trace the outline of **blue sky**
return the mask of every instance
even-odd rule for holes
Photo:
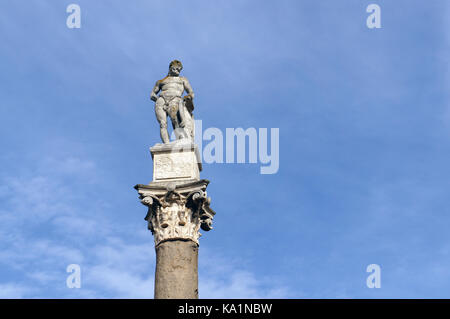
[[[0,298],[152,298],[155,257],[151,233],[146,230],[145,210],[132,186],[152,180],[152,162],[147,148],[159,141],[159,131],[149,94],[156,80],[166,75],[169,60],[180,59],[196,94],[195,118],[202,120],[203,128],[280,128],[280,164],[278,174],[260,175],[260,164],[205,164],[202,177],[212,181],[207,189],[216,213],[213,230],[200,238],[200,298],[450,298],[450,186],[449,23],[450,5],[447,0],[421,1],[190,1],[188,6],[184,1],[20,1],[0,1],[0,149]],[[381,6],[382,29],[366,28],[366,6],[374,2]],[[73,263],[81,265],[82,289],[66,288],[66,266]],[[72,2],[81,6],[82,28],[66,28],[66,7]],[[381,289],[368,289],[366,284],[368,264],[381,265]]]

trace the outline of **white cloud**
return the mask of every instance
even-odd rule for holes
[[[150,264],[141,264],[142,267],[141,272],[146,270],[147,275],[141,275],[126,269],[118,268],[114,266],[97,265],[87,270],[86,280],[88,280],[88,287],[95,287],[97,291],[97,297],[103,293],[103,296],[114,298],[153,298],[153,290],[154,280],[151,269]]]
[[[235,299],[256,298],[286,298],[289,296],[289,292],[287,288],[278,285],[274,282],[266,278],[262,280],[252,273],[248,271],[244,271],[237,269],[229,269],[229,271],[220,276],[209,276],[205,274],[203,278],[201,278],[199,286],[199,294],[201,298],[210,299],[219,298],[223,298],[227,299],[231,298]]]
[[[230,299],[233,298],[289,298],[292,294],[289,288],[276,278],[271,278],[254,273],[246,267],[240,266],[243,264],[241,259],[231,259],[220,255],[212,251],[205,249],[202,253],[202,260],[199,261],[199,297],[207,299],[222,298]]]
[[[142,231],[136,231],[110,220],[109,204],[96,200],[86,183],[82,183],[83,190],[79,189],[77,184],[72,182],[75,178],[84,182],[94,181],[97,177],[95,163],[72,157],[62,158],[47,157],[40,161],[31,172],[17,176],[4,176],[0,196],[4,198],[0,218],[0,237],[4,246],[0,253],[2,267],[16,273],[17,282],[26,280],[34,288],[32,296],[46,298],[48,294],[63,297],[99,298],[103,297],[122,298],[153,298],[153,284],[154,250],[151,234],[145,231],[144,222]],[[67,264],[80,264],[82,275],[82,289],[70,289],[65,286]],[[19,285],[9,284],[2,289],[2,297],[19,298],[26,296],[27,287]],[[83,209],[86,202],[92,205],[93,214]]]
[[[27,296],[32,290],[31,288],[19,284],[11,283],[8,283],[4,284],[0,284],[0,299],[14,299],[23,298]]]
[[[154,285],[155,255],[152,236],[145,228],[145,222],[139,230],[125,224],[115,222],[111,217],[111,210],[107,203],[97,200],[92,190],[97,190],[98,185],[94,184],[90,189],[86,182],[98,179],[95,162],[72,157],[62,158],[47,157],[36,164],[35,169],[17,176],[4,176],[0,194],[4,199],[0,217],[0,236],[3,246],[0,257],[2,267],[16,273],[17,282],[26,281],[34,290],[29,290],[28,286],[10,284],[4,285],[3,296],[12,298],[31,297],[47,298],[56,296],[61,298],[153,298]],[[202,254],[199,284],[201,298],[280,298],[288,295],[287,289],[242,267],[239,261],[231,261],[227,258],[209,254],[206,249]],[[65,287],[66,266],[73,263],[81,266],[81,289],[70,289]],[[76,176],[82,187],[77,183],[72,182]]]

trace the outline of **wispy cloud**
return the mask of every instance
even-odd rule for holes
[[[138,231],[128,226],[110,220],[111,206],[96,199],[92,191],[99,186],[88,182],[98,178],[94,161],[71,157],[47,157],[34,164],[34,168],[23,175],[3,175],[0,195],[3,199],[3,210],[0,216],[0,235],[2,239],[2,248],[0,258],[3,271],[13,272],[17,282],[26,282],[27,286],[8,282],[3,283],[2,296],[13,298],[29,297],[84,298],[153,298],[154,285],[155,255],[152,236],[146,229],[144,221]],[[215,257],[201,262],[200,292],[204,298],[273,298],[286,296],[287,290],[274,284],[266,278],[262,280],[250,271],[234,263],[224,263],[226,257]],[[82,289],[69,289],[64,286],[67,274],[64,269],[71,263],[80,264]],[[96,207],[88,212],[84,211],[86,201]],[[83,193],[78,191],[78,187],[84,187]]]
[[[19,284],[11,283],[0,283],[0,298],[3,299],[14,299],[27,297],[32,290],[33,292],[33,288]]]
[[[168,62],[174,58],[181,59],[196,93],[196,118],[204,119],[204,127],[280,127],[280,172],[273,176],[261,176],[244,165],[209,165],[201,175],[212,180],[209,189],[217,215],[214,235],[205,235],[200,250],[200,297],[241,297],[442,296],[448,292],[448,231],[448,186],[449,60],[448,1],[419,2],[378,0],[382,10],[382,30],[369,30],[365,25],[365,4],[359,1],[214,2],[192,1],[153,2],[137,0],[132,6],[120,0],[101,2],[78,0],[82,8],[82,29],[66,29],[66,3],[52,1],[30,0],[27,6],[11,1],[0,2],[1,71],[0,110],[0,283],[11,296],[38,297],[152,297],[154,258],[152,236],[145,228],[145,207],[141,207],[131,186],[151,179],[151,160],[146,147],[159,140],[159,129],[148,94],[155,81],[166,75]],[[365,265],[381,262],[383,289],[369,292],[365,285]],[[66,265],[79,262],[82,269],[82,290],[65,288]],[[209,247],[219,247],[220,256]]]
[[[261,275],[261,272],[255,273],[252,269],[245,265],[245,261],[239,256],[235,256],[234,258],[226,257],[221,254],[210,249],[212,248],[201,247],[201,259],[199,262],[199,297],[208,299],[221,298],[292,298],[293,293],[286,283],[275,276],[272,277]]]

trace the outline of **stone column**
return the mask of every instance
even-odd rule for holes
[[[156,254],[155,299],[198,299],[198,240],[201,235],[199,230],[208,231],[212,229],[212,220],[215,213],[210,207],[210,198],[207,197],[206,190],[209,181],[200,178],[201,166],[196,146],[192,144],[181,148],[171,144],[160,144],[150,149],[154,162],[153,181],[147,185],[139,184],[135,186],[140,196],[141,203],[149,208],[145,219],[148,223],[148,228],[154,236]]]
[[[172,298],[183,299],[198,299],[198,245],[190,240],[171,240],[160,243],[156,248],[156,256],[155,289],[155,299],[168,299]]]

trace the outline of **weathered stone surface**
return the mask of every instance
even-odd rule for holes
[[[205,191],[210,181],[200,179],[200,172],[202,168],[200,153],[194,142],[195,125],[193,114],[194,106],[193,102],[194,93],[187,79],[179,75],[182,68],[182,62],[175,60],[170,63],[168,75],[156,83],[151,93],[151,98],[155,103],[155,113],[160,126],[160,133],[163,144],[157,144],[149,149],[153,160],[153,181],[147,185],[139,184],[135,186],[142,204],[149,207],[145,219],[154,237],[157,260],[155,278],[155,299],[194,299],[198,298],[198,240],[201,235],[199,230],[208,231],[212,229],[212,221],[215,213],[210,207],[210,199]],[[170,142],[167,127],[167,116],[171,120],[177,140]],[[184,91],[188,94],[183,96]]]
[[[188,142],[189,143],[181,142],[173,142],[166,144],[158,144],[150,148],[150,150],[153,160],[153,181],[190,180],[188,179],[199,180],[202,167],[198,148],[194,143]]]
[[[211,230],[213,217],[215,213],[210,207],[210,198],[207,197],[206,188],[209,182],[206,180],[198,180],[200,181],[188,182],[152,183],[149,185],[136,185],[135,187],[140,195],[141,203],[148,207],[148,212],[145,218],[148,223],[148,229],[152,231],[156,246],[164,241],[177,239],[190,240],[198,245],[198,240],[201,235],[198,229],[202,228],[205,232]]]
[[[155,291],[155,299],[198,299],[198,245],[191,241],[176,240],[174,241],[166,241],[161,243],[155,247],[156,253]]]
[[[162,79],[157,81],[151,93],[150,99],[155,101],[155,114],[160,126],[160,133],[162,141],[166,144],[170,142],[167,126],[167,116],[171,119],[172,124],[175,134],[177,140],[182,139],[194,140],[194,131],[195,133],[193,112],[194,106],[193,101],[194,97],[194,93],[190,84],[187,78],[180,76],[180,73],[183,67],[181,62],[177,60],[170,62],[168,75]],[[182,96],[186,90],[187,96]]]
[[[139,184],[135,186],[140,196],[141,203],[149,208],[145,219],[148,223],[148,228],[154,236],[155,246],[157,258],[155,278],[155,299],[169,299],[173,298],[188,299],[198,298],[198,240],[201,235],[199,229],[206,231],[212,230],[212,221],[215,213],[210,207],[210,200],[207,196],[206,190],[209,180],[202,180],[189,181],[153,182],[148,185]]]

